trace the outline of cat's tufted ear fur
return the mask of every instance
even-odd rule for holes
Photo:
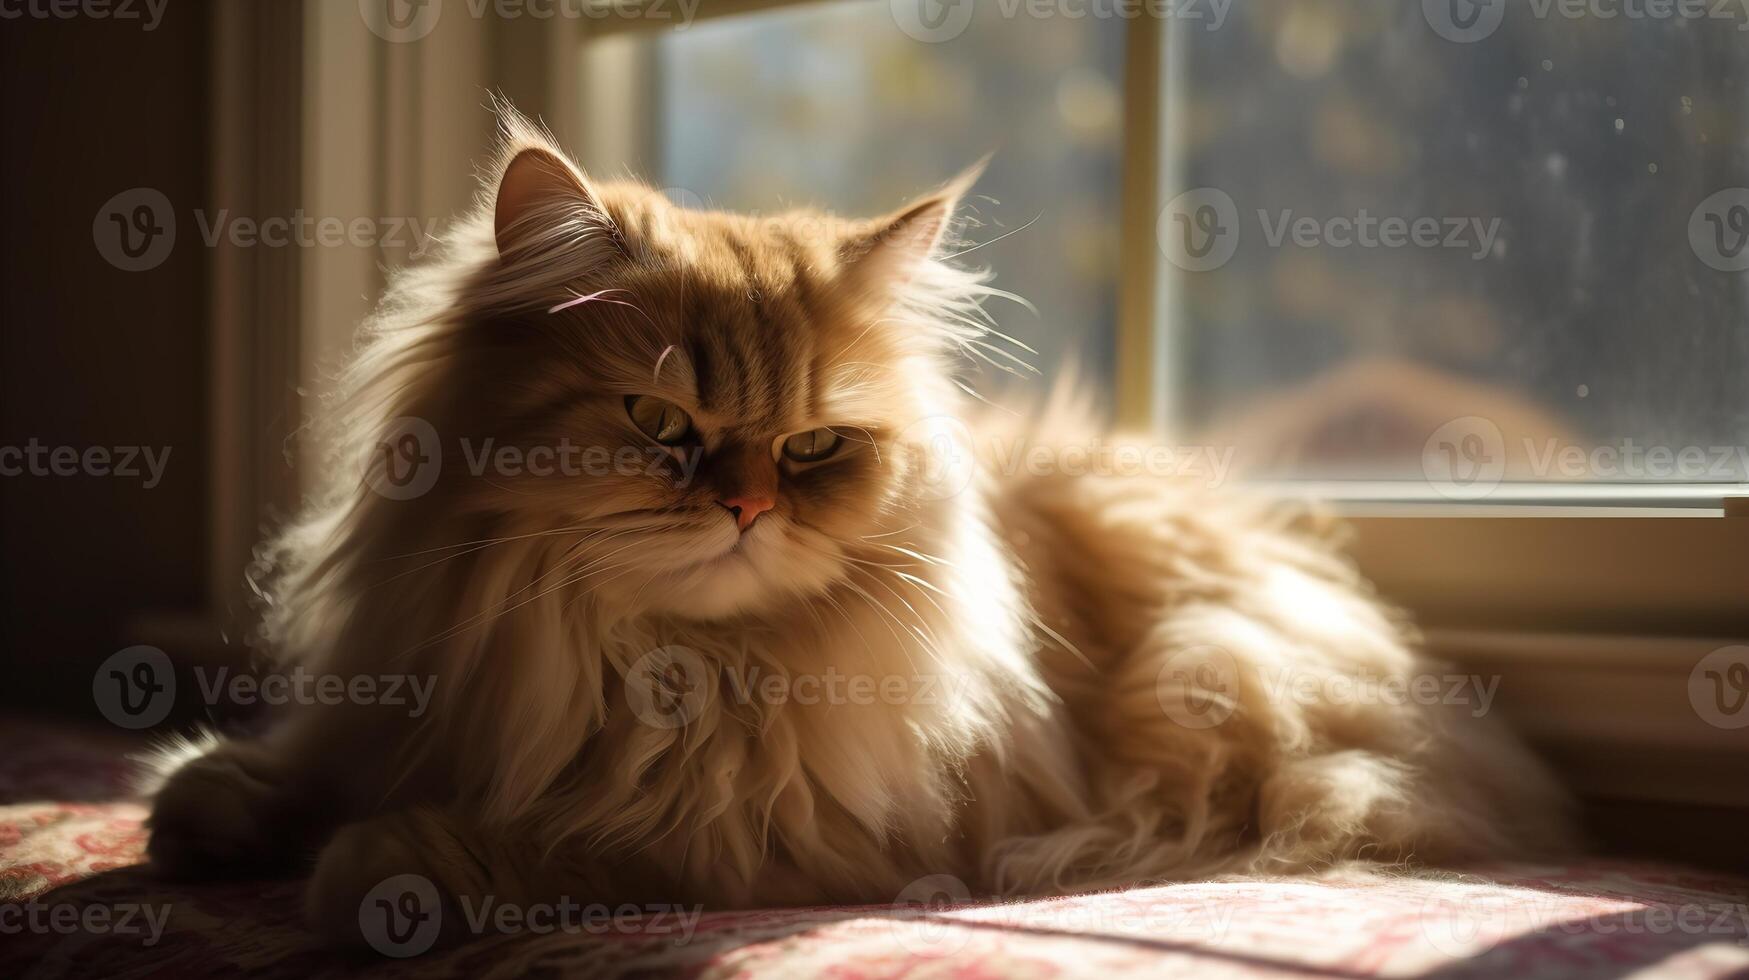
[[[902,287],[912,279],[923,262],[935,257],[947,235],[958,203],[983,172],[987,158],[964,171],[939,190],[845,237],[837,247],[850,285],[865,291],[889,290]]]
[[[592,249],[619,249],[619,233],[596,188],[554,145],[549,135],[510,108],[500,107],[500,122],[503,138],[493,203],[493,231],[500,257],[506,262],[587,244]]]

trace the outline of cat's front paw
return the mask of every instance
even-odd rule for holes
[[[336,947],[368,947],[388,956],[399,958],[421,955],[441,942],[452,942],[467,934],[464,915],[456,900],[455,887],[467,887],[467,870],[449,859],[455,839],[434,811],[418,809],[386,814],[343,827],[322,851],[305,893],[305,916],[310,928]]]
[[[251,760],[252,747],[243,743],[226,743],[174,771],[156,794],[147,827],[151,830],[146,852],[155,869],[176,877],[231,877],[282,871],[295,867],[301,855],[303,833],[286,787],[273,777],[274,769],[258,759]]]

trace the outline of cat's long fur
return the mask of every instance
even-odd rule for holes
[[[976,446],[1073,443],[1087,434],[1060,405],[1021,422],[978,408],[952,381],[958,360],[987,346],[984,279],[939,258],[959,185],[879,222],[850,226],[810,213],[763,220],[681,211],[644,187],[587,183],[533,127],[507,113],[504,146],[485,176],[482,203],[432,261],[398,273],[349,370],[324,428],[335,450],[324,489],[274,546],[265,638],[277,655],[321,674],[434,676],[437,700],[423,718],[374,704],[298,708],[263,739],[223,742],[171,773],[155,804],[151,856],[168,870],[206,872],[316,859],[308,904],[313,923],[339,938],[356,937],[359,898],[390,874],[424,873],[448,896],[702,902],[714,907],[890,900],[919,877],[952,874],[980,893],[1041,893],[1242,871],[1295,872],[1352,860],[1451,862],[1524,853],[1565,841],[1561,797],[1507,733],[1458,706],[1281,697],[1280,678],[1404,678],[1438,669],[1415,655],[1410,630],[1376,600],[1315,524],[1160,480],[980,469],[961,493],[943,492],[917,443],[919,419],[967,419]],[[688,405],[717,435],[690,490],[645,473],[562,479],[465,473],[457,437],[534,447],[573,433],[579,443],[636,444],[620,403],[643,392]],[[712,497],[759,466],[760,444],[806,416],[867,437],[841,460],[783,478],[780,503],[742,538]],[[391,500],[360,477],[378,442],[404,418],[422,419],[442,439],[443,475],[425,495]],[[784,699],[757,694],[761,682],[794,693],[830,677],[869,677],[883,693]],[[517,159],[539,165],[514,202],[495,192]],[[685,711],[680,725],[649,722],[652,702]],[[1172,706],[1231,714],[1207,726]]]

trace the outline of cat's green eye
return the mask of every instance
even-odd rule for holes
[[[782,452],[787,458],[799,462],[813,462],[827,458],[837,450],[841,441],[837,433],[828,428],[819,428],[792,435],[783,442]]]
[[[686,442],[692,434],[692,420],[686,412],[669,402],[650,396],[629,396],[626,400],[626,409],[630,417],[642,432],[661,445],[674,446]]]

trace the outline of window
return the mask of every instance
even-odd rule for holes
[[[1708,5],[1622,8],[1642,15],[1596,16],[1619,5],[1523,4],[1472,5],[1468,0],[1305,0],[1237,9],[1220,31],[1170,24],[1162,196],[1165,365],[1153,412],[1236,444],[1257,473],[1278,477],[1423,481],[1445,498],[1484,499],[1502,482],[1712,485],[1712,502],[1749,475],[1749,165],[1749,48],[1743,11]]]

